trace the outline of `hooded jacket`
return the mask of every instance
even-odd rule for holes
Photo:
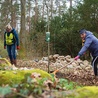
[[[84,32],[86,33],[86,36],[84,40],[85,40],[84,46],[82,47],[78,54],[80,56],[84,54],[82,53],[85,53],[88,49],[94,58],[95,57],[98,56],[98,39],[94,36],[92,32],[88,31]]]

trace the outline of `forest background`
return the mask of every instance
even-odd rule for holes
[[[50,55],[56,54],[65,55],[71,55],[72,57],[76,56],[82,45],[81,39],[79,35],[79,30],[82,28],[84,28],[94,33],[95,36],[98,37],[98,0],[0,0],[0,38],[3,44],[3,39],[5,28],[5,26],[9,23],[16,29],[19,34],[20,43],[20,47],[19,56],[21,58],[27,57],[28,58],[36,58],[46,56],[48,55],[48,43],[46,40],[46,32],[50,32],[50,38],[49,47]],[[3,48],[2,46],[0,49],[0,54],[1,56],[4,55],[4,52],[2,52]]]

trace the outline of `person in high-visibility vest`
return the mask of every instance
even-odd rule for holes
[[[16,49],[20,50],[18,49],[20,49],[19,44],[19,39],[18,34],[15,29],[16,28],[13,28],[9,23],[6,27],[6,31],[4,33],[4,49],[7,49],[8,54],[10,61],[13,66],[13,63],[16,67],[17,66],[16,57]]]
[[[94,36],[93,33],[84,29],[82,29],[79,31],[81,39],[84,40],[85,40],[83,47],[81,49],[78,54],[74,59],[76,60],[80,58],[88,49],[93,58],[92,59],[92,63],[91,63],[93,68],[95,77],[97,77],[98,79],[98,67],[97,69],[98,65],[97,67],[98,63],[98,41],[97,37]]]

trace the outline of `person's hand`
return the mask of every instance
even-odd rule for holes
[[[77,56],[73,59],[76,60],[77,60],[81,57],[79,56]]]
[[[4,49],[6,49],[6,46],[4,46]]]
[[[20,46],[17,46],[17,50],[21,49],[20,48]]]

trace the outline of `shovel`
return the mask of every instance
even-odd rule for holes
[[[61,70],[65,67],[67,66],[63,66],[64,67],[62,67],[58,69],[53,72],[54,76],[59,70]],[[73,63],[75,61],[73,60],[66,65],[68,66],[69,65]]]

